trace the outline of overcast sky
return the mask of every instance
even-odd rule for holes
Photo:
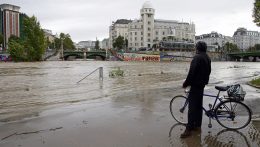
[[[114,21],[118,19],[139,19],[141,7],[146,0],[0,0],[0,4],[7,3],[17,5],[21,7],[20,11],[30,16],[35,15],[41,23],[42,28],[53,30],[53,33],[58,33],[62,32],[71,34],[72,40],[76,42],[84,40],[95,40],[96,36],[100,40],[109,36],[109,25]],[[244,27],[249,30],[260,31],[260,28],[253,23],[252,12],[254,0],[150,0],[150,1],[155,9],[155,19],[161,19],[174,20],[188,22],[193,21],[196,26],[196,35],[199,35],[216,31],[224,35],[233,36],[234,31],[239,27]]]

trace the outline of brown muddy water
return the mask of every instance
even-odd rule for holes
[[[88,127],[88,132],[91,132],[87,146],[178,146],[188,146],[192,147],[201,146],[209,147],[214,146],[229,146],[254,147],[260,146],[260,124],[256,120],[246,128],[238,131],[225,130],[213,121],[213,129],[207,128],[208,119],[204,116],[202,131],[185,140],[179,139],[179,134],[183,131],[184,127],[178,124],[171,118],[168,107],[171,97],[183,93],[181,86],[183,81],[186,76],[189,69],[189,62],[183,62],[162,63],[144,62],[101,62],[91,61],[55,62],[23,63],[0,63],[0,132],[7,132],[25,122],[38,123],[46,122],[37,120],[43,117],[50,117],[55,113],[66,115],[83,110],[85,116],[81,113],[73,115],[71,119],[61,117],[60,123],[64,129],[68,125],[63,122],[71,124],[78,120],[87,123],[88,121],[80,119],[87,116],[92,118],[93,125]],[[254,118],[259,118],[260,114],[260,90],[247,85],[247,82],[256,77],[260,76],[260,63],[230,62],[212,62],[212,72],[209,85],[205,89],[206,93],[216,93],[214,86],[240,83],[247,92],[245,103],[250,106],[254,114]],[[99,67],[104,67],[104,80],[100,82],[98,72],[93,74],[78,84],[76,83],[92,71]],[[124,77],[109,78],[109,72],[119,67],[124,71]],[[22,138],[14,140],[0,142],[0,146],[20,146]],[[99,142],[92,142],[104,134],[100,128],[103,127],[112,135],[103,137]],[[61,144],[54,141],[48,146],[74,146],[65,141]],[[23,146],[43,146],[47,143],[39,145],[38,143],[29,144],[27,140],[28,145],[24,142]],[[84,142],[87,138],[80,138],[76,141],[83,143],[79,146],[84,146]],[[205,105],[213,101],[205,97],[204,102]],[[0,133],[2,139],[10,134]],[[65,138],[70,137],[69,133],[65,133]],[[124,142],[119,142],[115,138],[119,138]],[[134,134],[140,130],[144,130],[140,133]],[[80,131],[82,129],[76,128],[75,130]],[[90,107],[86,113],[85,109]]]

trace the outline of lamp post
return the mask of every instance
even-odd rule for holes
[[[63,51],[64,53],[63,44],[63,38],[61,38],[61,58],[63,62],[64,58],[64,54]]]

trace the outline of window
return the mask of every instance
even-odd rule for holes
[[[148,22],[149,26],[151,23],[149,20]]]
[[[150,33],[146,34],[149,36],[147,37],[150,37]]]
[[[135,35],[137,35],[137,32],[135,32]]]
[[[148,31],[152,30],[150,29],[152,28],[148,27]]]
[[[135,37],[135,41],[137,41],[137,37]]]
[[[158,31],[156,31],[156,35],[158,35]]]
[[[143,35],[143,32],[141,32],[141,35]]]
[[[148,38],[147,41],[150,42],[150,38]]]
[[[163,35],[165,35],[165,32],[163,32]]]
[[[143,40],[143,37],[141,37],[141,40]]]

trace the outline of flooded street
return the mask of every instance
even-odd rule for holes
[[[208,129],[208,118],[204,115],[202,132],[194,135],[190,138],[183,140],[179,138],[180,133],[183,132],[184,126],[176,124],[176,122],[171,116],[169,110],[169,103],[172,97],[179,94],[183,94],[182,84],[189,69],[189,62],[183,62],[159,63],[149,62],[108,62],[88,61],[58,62],[23,63],[0,63],[0,140],[0,146],[6,147],[21,146],[29,147],[38,146],[62,146],[66,147],[75,146],[79,147],[92,146],[120,147],[125,146],[137,147],[168,146],[178,147],[183,146],[193,147],[200,146],[206,147],[217,146],[228,146],[255,147],[260,146],[260,123],[254,122],[244,129],[237,131],[224,130],[214,119],[212,122],[214,128]],[[212,62],[212,71],[209,84],[206,88],[205,93],[216,94],[215,85],[225,85],[237,83],[241,83],[247,94],[244,102],[251,108],[255,117],[260,117],[260,90],[247,85],[247,82],[260,75],[260,63],[238,62]],[[99,67],[104,67],[104,77],[103,81],[99,80],[99,72],[94,73],[78,84],[77,82]],[[124,71],[124,77],[109,78],[109,72],[119,67]],[[212,102],[212,98],[204,98],[204,104],[207,109],[207,104]]]

